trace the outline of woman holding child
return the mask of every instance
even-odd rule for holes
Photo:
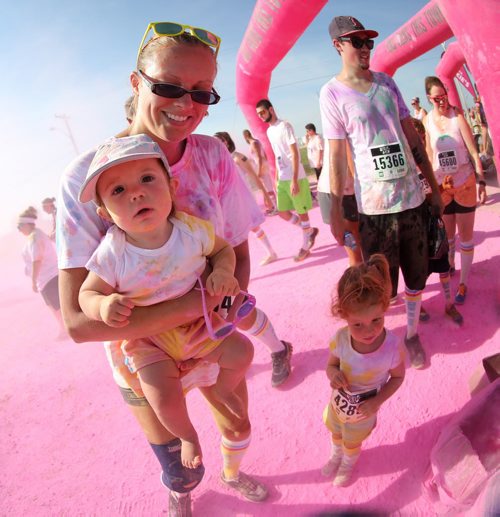
[[[241,289],[247,289],[250,268],[247,239],[248,232],[262,222],[263,217],[248,190],[236,172],[230,155],[221,143],[211,137],[192,134],[207,113],[208,106],[218,102],[219,97],[213,87],[216,74],[216,56],[221,40],[206,30],[174,23],[166,22],[149,24],[140,47],[136,71],[131,73],[131,82],[135,98],[136,115],[131,125],[122,136],[145,134],[158,144],[168,163],[171,177],[176,183],[174,198],[175,209],[212,223],[216,234],[224,239],[233,247],[236,258],[235,276]],[[87,317],[82,311],[78,301],[80,289],[88,274],[86,265],[110,225],[96,213],[95,205],[79,203],[78,196],[95,154],[95,149],[84,154],[68,166],[62,180],[58,214],[58,246],[62,309],[66,325],[72,338],[78,342],[109,340],[106,349],[115,380],[152,447],[162,467],[162,481],[170,490],[169,504],[171,515],[190,515],[191,502],[189,492],[200,482],[203,475],[203,465],[184,467],[180,456],[181,442],[162,424],[141,392],[137,376],[126,370],[120,340],[137,340],[165,332],[203,317],[200,290],[193,289],[183,296],[146,307],[134,307],[125,326],[113,327]],[[239,466],[250,443],[250,423],[248,418],[235,415],[218,397],[214,387],[218,372],[217,365],[197,365],[182,378],[183,388],[198,386],[209,404],[220,432],[223,463],[222,482],[251,501],[263,501],[267,496],[267,489],[258,481],[239,471]],[[237,325],[262,340],[273,354],[273,386],[283,382],[290,373],[291,345],[278,340],[268,319],[262,311],[255,309]],[[244,378],[233,392],[247,408],[248,403],[246,383]],[[221,296],[210,296],[206,293],[207,310],[212,310],[221,300]],[[233,312],[244,300],[244,295],[238,295]],[[152,30],[152,39],[147,39]]]

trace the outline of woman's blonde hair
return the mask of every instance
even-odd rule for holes
[[[161,49],[166,48],[183,45],[206,48],[212,55],[215,63],[215,53],[210,47],[194,36],[185,32],[176,36],[157,36],[148,41],[139,54],[137,62],[137,70],[144,70],[150,62],[154,60],[154,58]]]
[[[380,254],[373,254],[367,262],[356,266],[349,267],[343,274],[337,285],[337,289],[332,301],[331,311],[333,315],[345,319],[348,315],[373,305],[382,305],[384,312],[389,305],[390,297],[392,289],[388,262],[384,255]]]

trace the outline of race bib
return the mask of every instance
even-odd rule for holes
[[[438,156],[439,166],[442,171],[451,174],[456,173],[458,169],[457,159],[456,154],[454,150],[443,151],[438,153],[437,158]]]
[[[373,179],[376,181],[387,181],[403,177],[407,174],[406,160],[399,141],[394,143],[375,146],[368,148],[372,158],[373,168]]]
[[[353,393],[341,388],[339,389],[333,389],[330,403],[338,418],[342,422],[354,423],[366,418],[366,417],[359,412],[359,405],[366,400],[373,397],[377,394],[377,389],[373,389],[367,392],[358,393],[360,392]]]

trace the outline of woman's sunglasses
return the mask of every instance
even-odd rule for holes
[[[152,30],[155,36],[177,36],[185,32],[187,32],[208,46],[213,48],[214,50],[215,57],[217,57],[221,41],[220,37],[204,29],[174,22],[150,22],[141,41],[138,52],[138,58],[143,50],[150,40],[145,44],[146,39],[150,30]]]
[[[210,316],[208,313],[206,302],[205,291],[201,278],[198,277],[199,290],[201,291],[202,297],[202,304],[204,317],[209,337],[214,340],[219,340],[224,338],[231,334],[237,328],[237,323],[243,319],[252,311],[256,304],[256,300],[254,296],[244,291],[240,291],[240,293],[245,295],[245,300],[239,308],[233,321],[228,323],[215,331],[214,330],[212,325]]]
[[[365,45],[371,51],[374,47],[374,40],[372,39],[363,39],[356,36],[353,36],[349,37],[341,37],[337,39],[340,41],[350,41],[354,49],[360,49]]]
[[[177,85],[169,83],[161,83],[155,82],[140,70],[138,70],[138,74],[143,80],[153,94],[163,97],[173,99],[180,98],[187,94],[189,94],[194,102],[206,105],[212,105],[216,104],[220,101],[220,97],[213,87],[211,91],[205,90],[189,90]]]
[[[448,97],[447,94],[443,94],[445,95],[431,97],[430,95],[429,97],[430,99],[437,103],[444,102],[447,98]]]

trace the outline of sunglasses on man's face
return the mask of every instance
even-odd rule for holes
[[[169,36],[174,37],[186,32],[190,34],[208,46],[214,49],[215,58],[217,56],[221,42],[220,37],[204,29],[174,22],[150,22],[141,41],[138,52],[138,59],[142,51],[151,40],[145,43],[147,36],[151,29],[156,37],[163,36]]]
[[[153,94],[166,98],[174,99],[183,97],[184,95],[189,94],[194,102],[206,105],[212,105],[216,104],[220,101],[220,97],[213,87],[211,91],[205,90],[189,90],[177,85],[169,83],[163,83],[155,82],[140,70],[138,70],[138,74],[143,80]]]
[[[341,41],[350,41],[354,49],[361,49],[364,45],[370,50],[372,50],[374,46],[374,40],[372,39],[363,39],[356,36],[353,36],[349,37],[344,37],[338,38],[340,42]]]

